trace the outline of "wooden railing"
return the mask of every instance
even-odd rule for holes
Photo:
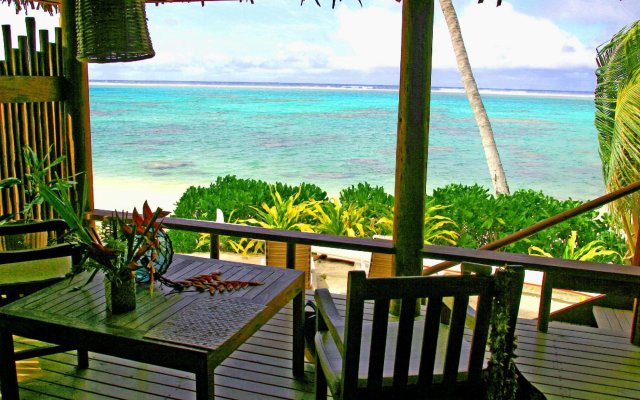
[[[427,245],[422,250],[422,256],[430,258],[450,261],[455,264],[465,262],[489,265],[521,265],[527,270],[538,271],[565,279],[590,283],[592,287],[601,289],[601,293],[613,291],[636,295],[640,286],[640,268],[621,265],[596,263],[562,259],[541,257],[488,250],[471,249],[447,246]],[[305,244],[378,253],[395,254],[395,249],[391,241],[387,241],[365,238],[354,238],[322,234],[279,230],[250,226],[168,217],[163,219],[163,223],[167,228],[208,234],[212,235],[210,256],[217,259],[219,255],[217,249],[218,235],[225,235],[283,242],[287,242],[287,268],[294,268],[295,244]],[[549,317],[549,310],[541,306],[538,326],[545,332]],[[95,219],[102,219],[112,215],[112,211],[96,210],[92,213]]]
[[[544,220],[480,247],[479,250],[497,250],[503,247],[516,242],[557,224],[581,214],[601,207],[613,201],[640,190],[640,180],[615,191],[611,192],[566,211],[548,218]],[[447,269],[455,265],[447,261],[425,269],[422,275],[430,275]]]

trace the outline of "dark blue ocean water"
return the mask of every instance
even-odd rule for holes
[[[207,186],[217,176],[227,174],[296,184],[302,181],[315,183],[334,195],[349,185],[365,181],[375,185],[382,185],[393,194],[398,94],[397,89],[388,87],[281,85],[240,85],[208,84],[182,85],[161,83],[129,85],[91,82],[91,113],[94,174],[98,179],[137,180]],[[584,94],[502,92],[489,91],[483,94],[511,191],[530,187],[560,198],[589,199],[604,193],[595,131],[593,124],[594,105],[592,97]],[[476,125],[465,95],[460,90],[435,90],[432,99],[427,190],[454,182],[469,184],[478,183],[490,188],[491,183]]]

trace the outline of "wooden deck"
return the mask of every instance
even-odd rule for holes
[[[554,322],[550,324],[548,334],[537,333],[534,320],[520,320],[517,331],[519,337],[517,365],[520,371],[529,381],[549,399],[591,399],[595,400],[620,399],[640,399],[640,388],[637,383],[640,379],[640,347],[630,344],[628,333]]]
[[[640,347],[632,346],[624,335],[618,332],[554,323],[550,324],[549,334],[537,333],[534,321],[521,319],[518,327],[519,343],[517,364],[526,378],[549,399],[640,399]],[[78,371],[75,367],[75,352],[70,352],[19,363],[21,398],[28,399],[56,398],[73,399],[190,399],[195,397],[195,380],[193,374],[96,354],[90,352],[90,369]],[[216,393],[220,399],[313,399],[313,365],[305,364],[306,375],[304,380],[294,379],[291,369],[290,307],[283,310],[216,369]],[[344,296],[335,295],[339,307],[344,305]],[[20,343],[20,346],[37,346],[37,343]]]

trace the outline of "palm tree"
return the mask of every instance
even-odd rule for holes
[[[602,162],[603,176],[606,190],[610,192],[640,179],[640,117],[638,111],[640,107],[640,20],[630,26],[624,28],[613,37],[611,41],[598,49],[597,63],[599,68],[596,72],[597,82],[595,93],[595,125],[598,131],[600,157]],[[635,254],[635,246],[640,226],[639,216],[640,206],[640,195],[635,193],[613,203],[612,210],[615,220],[625,232],[627,243],[627,254],[625,258],[635,265],[639,265],[640,254]]]
[[[458,68],[460,72],[464,87],[475,117],[479,130],[488,166],[496,195],[509,194],[509,188],[507,182],[506,177],[495,142],[492,128],[474,78],[462,36],[459,23],[452,0],[440,0],[440,5],[446,21],[451,38]]]

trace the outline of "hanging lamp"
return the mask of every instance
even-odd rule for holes
[[[76,0],[77,52],[77,59],[82,62],[97,63],[127,62],[150,58],[155,55],[148,31],[144,0]]]

